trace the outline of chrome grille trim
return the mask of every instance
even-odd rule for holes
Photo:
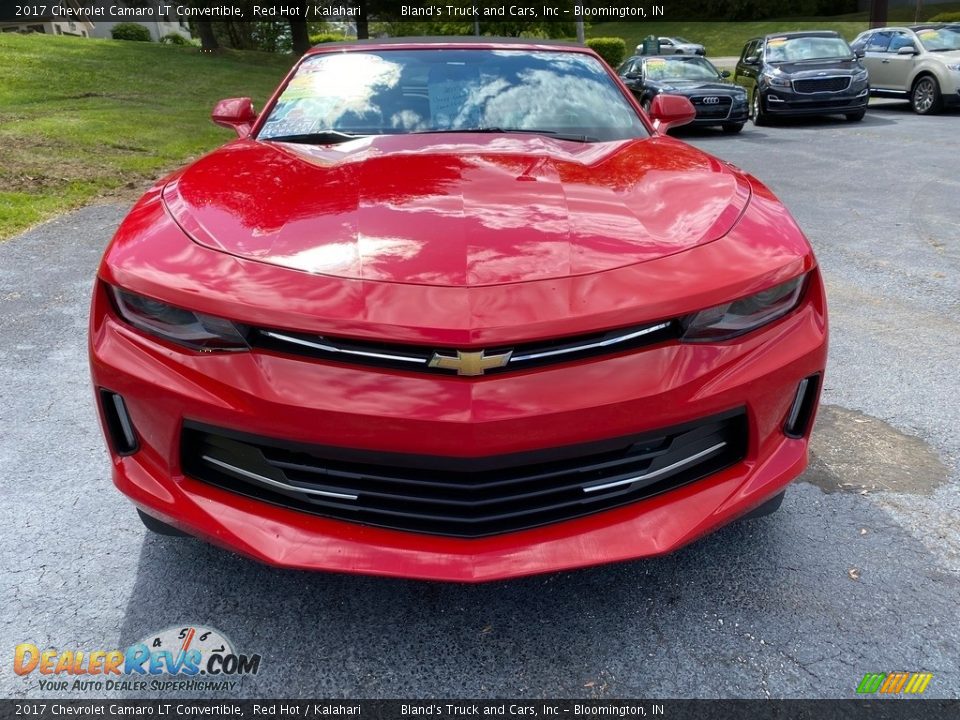
[[[651,480],[687,466],[718,451],[726,446],[727,442],[721,442],[713,446],[658,470],[633,477],[603,484],[593,485],[583,487],[584,493],[589,493],[633,484],[640,481]]]
[[[338,338],[289,330],[252,328],[247,340],[252,348],[311,357],[318,359],[412,370],[437,374],[446,374],[452,371],[460,375],[471,376],[531,368],[541,364],[556,363],[595,356],[605,352],[621,352],[660,342],[679,339],[680,323],[676,320],[666,320],[649,324],[574,336],[482,348],[418,345]],[[505,355],[510,359],[500,367],[487,367],[483,373],[468,373],[431,361],[438,357],[457,357],[482,353],[488,356]]]
[[[516,354],[512,356],[510,362],[516,362],[555,356],[577,352],[584,352],[592,349],[608,347],[647,335],[671,326],[669,322],[665,322],[622,335],[591,343],[586,343],[538,353]]]
[[[209,456],[205,455],[201,458],[206,462],[212,464],[241,477],[288,491],[299,492],[309,495],[314,495],[339,499],[357,500],[358,496],[354,494],[342,493],[311,488],[300,487],[281,482],[256,473],[251,472]]]

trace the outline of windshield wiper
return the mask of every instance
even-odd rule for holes
[[[503,128],[495,127],[475,127],[440,129],[417,131],[409,134],[439,134],[474,133],[495,134],[518,133],[547,135],[554,138],[579,142],[597,142],[598,138],[580,134],[568,134],[553,130],[539,129],[509,128]]]
[[[273,136],[257,138],[264,141],[282,142],[312,144],[333,144],[345,142],[355,139],[365,137],[365,135],[352,134],[334,130],[317,131],[319,132]]]

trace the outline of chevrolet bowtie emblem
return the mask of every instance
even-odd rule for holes
[[[456,370],[458,375],[465,376],[474,376],[483,375],[486,370],[504,367],[508,364],[511,357],[512,351],[490,355],[486,355],[485,351],[471,352],[456,351],[456,357],[434,353],[429,363],[429,367],[451,370]]]

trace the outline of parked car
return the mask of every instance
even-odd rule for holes
[[[875,96],[908,98],[915,113],[924,115],[938,112],[944,107],[960,106],[960,25],[918,25],[906,27],[889,27],[870,30],[860,34],[852,44],[854,49],[864,54],[863,62],[870,74],[871,92]]]
[[[735,133],[741,130],[748,118],[748,104],[746,90],[725,80],[731,76],[729,71],[719,71],[711,62],[700,56],[632,56],[618,68],[618,73],[623,81],[639,99],[644,109],[649,109],[652,100],[658,95],[664,93],[689,97],[696,111],[695,125],[720,126],[725,132]]]
[[[788,484],[804,471],[826,358],[827,322],[823,284],[812,248],[787,210],[757,179],[662,132],[695,116],[687,98],[660,94],[650,103],[653,126],[601,57],[587,47],[541,41],[401,40],[322,44],[300,59],[258,117],[248,97],[220,101],[212,117],[239,137],[160,181],[132,208],[104,253],[95,281],[89,335],[92,378],[116,486],[132,499],[151,531],[196,535],[265,562],[285,567],[474,582],[664,554],[736,519],[775,511]]]
[[[773,117],[786,116],[843,114],[849,121],[863,120],[869,99],[868,72],[845,40],[833,31],[808,31],[776,34],[750,40],[745,45],[735,69],[734,81],[746,88],[750,96],[750,113],[755,125],[765,125]]]
[[[704,45],[698,43],[694,43],[681,37],[674,37],[662,36],[658,38],[659,44],[660,54],[695,55],[706,56],[706,49]],[[641,44],[636,47],[636,54],[643,54],[643,45]]]

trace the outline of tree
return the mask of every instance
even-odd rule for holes
[[[219,45],[211,23],[206,21],[199,21],[194,23],[201,40],[201,49],[205,52],[213,52],[219,49]]]

